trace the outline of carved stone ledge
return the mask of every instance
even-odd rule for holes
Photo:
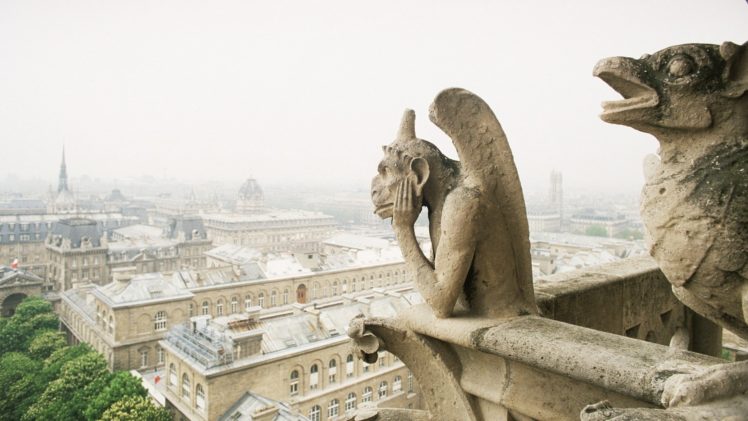
[[[738,402],[718,402],[696,407],[678,407],[664,411],[660,403],[665,382],[677,375],[696,372],[724,363],[721,359],[568,324],[536,316],[525,316],[502,320],[468,317],[457,314],[448,319],[437,319],[425,304],[403,311],[397,319],[354,319],[349,332],[360,355],[373,356],[377,351],[386,350],[397,356],[412,370],[422,389],[422,395],[430,413],[446,420],[545,419],[578,419],[580,414],[587,419],[602,419],[603,414],[609,414],[612,419],[633,419],[646,416],[675,419],[688,419],[689,410],[706,414],[739,414],[742,408],[748,407],[748,397]],[[395,419],[415,419],[402,412]],[[592,406],[588,404],[607,400],[611,404]]]

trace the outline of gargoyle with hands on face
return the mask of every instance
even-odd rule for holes
[[[418,289],[437,317],[444,318],[452,316],[458,302],[460,311],[472,316],[499,318],[537,313],[532,282],[528,225],[520,182],[504,132],[490,108],[481,98],[465,90],[453,88],[442,91],[433,102],[430,111],[430,119],[452,138],[461,161],[457,162],[446,157],[432,144],[416,137],[414,125],[415,113],[409,109],[405,112],[397,139],[383,150],[385,154],[378,167],[378,173],[373,179],[371,192],[376,214],[382,218],[392,218],[392,224],[407,264],[414,274]],[[418,246],[414,230],[414,224],[424,205],[427,209],[433,254],[429,260]]]

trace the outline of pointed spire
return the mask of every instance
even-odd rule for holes
[[[416,139],[415,128],[415,112],[411,109],[405,109],[401,122],[399,130],[397,135],[396,142],[401,142],[408,141]]]
[[[64,190],[68,190],[68,183],[66,167],[65,154],[65,149],[63,144],[62,154],[62,158],[59,175],[58,186],[58,193]]]

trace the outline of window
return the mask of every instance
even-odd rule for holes
[[[352,377],[354,373],[354,359],[352,354],[349,354],[346,359],[346,376],[348,377]]]
[[[328,409],[328,417],[330,418],[338,416],[339,412],[339,402],[337,399],[333,399],[329,404]]]
[[[245,311],[249,311],[249,310],[252,305],[252,296],[248,294],[249,295],[245,295],[244,306],[245,304]]]
[[[157,360],[158,364],[163,364],[164,362],[165,361],[163,348],[159,347],[156,348],[157,352]]]
[[[177,374],[175,366],[172,362],[169,367],[169,385],[172,386],[176,386],[177,384]]]
[[[310,371],[310,390],[314,390],[317,389],[319,380],[318,376],[319,376],[317,364],[315,364],[311,366]]]
[[[203,301],[202,306],[202,315],[209,315],[209,305],[208,301]]]
[[[370,364],[365,361],[362,362],[363,372],[369,372],[370,368]]]
[[[336,281],[334,281],[332,285],[332,295],[335,296],[337,295],[338,287],[338,282]]]
[[[385,366],[385,352],[381,351],[379,352],[378,353],[378,360],[380,368]]]
[[[288,289],[284,289],[283,296],[283,305],[288,304],[289,298],[289,291]]]
[[[411,371],[410,372],[409,370],[407,379],[408,381],[408,391],[409,393],[413,393],[414,390],[413,385],[413,375]]]
[[[386,381],[382,381],[379,385],[378,392],[378,398],[381,399],[386,397],[387,396],[388,386]]]
[[[312,288],[312,299],[316,299],[317,297],[318,284],[316,283],[315,283]]]
[[[393,393],[396,393],[401,391],[402,389],[402,381],[401,376],[396,376],[393,382]]]
[[[189,399],[190,397],[190,380],[187,374],[185,372],[182,377],[182,397],[185,398]]]
[[[271,304],[270,302],[271,307],[273,307],[277,305],[277,293],[274,289],[271,293],[271,300],[270,298]]]
[[[236,297],[232,297],[231,302],[231,313],[233,314],[238,312],[238,300]]]
[[[189,317],[193,317],[195,315],[194,312],[194,304],[192,303],[190,303],[188,307],[188,309]]]
[[[155,316],[154,319],[154,329],[157,331],[165,330],[167,326],[167,322],[166,313],[163,311],[158,311]]]
[[[203,387],[199,384],[197,384],[196,389],[196,400],[195,404],[197,409],[201,409],[201,410],[205,408],[205,393]]]
[[[298,394],[298,386],[299,374],[297,370],[293,370],[290,375],[290,396],[294,396]]]
[[[336,379],[337,364],[335,359],[331,359],[329,362],[328,367],[328,381],[330,384],[335,383]]]
[[[364,389],[362,397],[362,402],[371,402],[372,400],[373,390],[372,388],[367,386]]]
[[[259,306],[264,308],[264,299],[265,297],[263,292],[260,292],[258,296],[258,304]]]
[[[218,299],[216,306],[216,315],[218,316],[222,316],[223,314],[223,301],[222,299]]]
[[[345,403],[345,411],[348,412],[352,411],[352,410],[356,409],[356,394],[352,392],[347,395],[347,397]]]
[[[309,420],[312,421],[320,421],[321,419],[321,410],[320,406],[316,405],[311,408],[311,409],[309,413]]]
[[[146,350],[141,350],[140,353],[140,367],[143,368],[148,366],[148,351]]]

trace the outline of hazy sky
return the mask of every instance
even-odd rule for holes
[[[656,149],[655,139],[625,127],[608,125],[599,120],[600,101],[619,98],[615,92],[590,74],[597,59],[613,55],[639,56],[678,43],[748,42],[748,5],[745,0],[677,1],[295,1],[101,1],[0,1],[0,6],[0,139],[3,157],[0,176],[10,173],[55,181],[61,148],[65,144],[70,175],[121,179],[145,174],[186,179],[240,180],[250,175],[272,183],[301,178],[307,182],[367,184],[381,155],[380,146],[393,140],[403,108],[416,109],[418,136],[433,141],[452,157],[456,156],[450,140],[428,121],[427,107],[441,88],[461,86],[481,95],[493,108],[508,135],[521,176],[528,187],[545,185],[551,168],[563,170],[567,186],[634,189],[642,183],[641,160]]]

